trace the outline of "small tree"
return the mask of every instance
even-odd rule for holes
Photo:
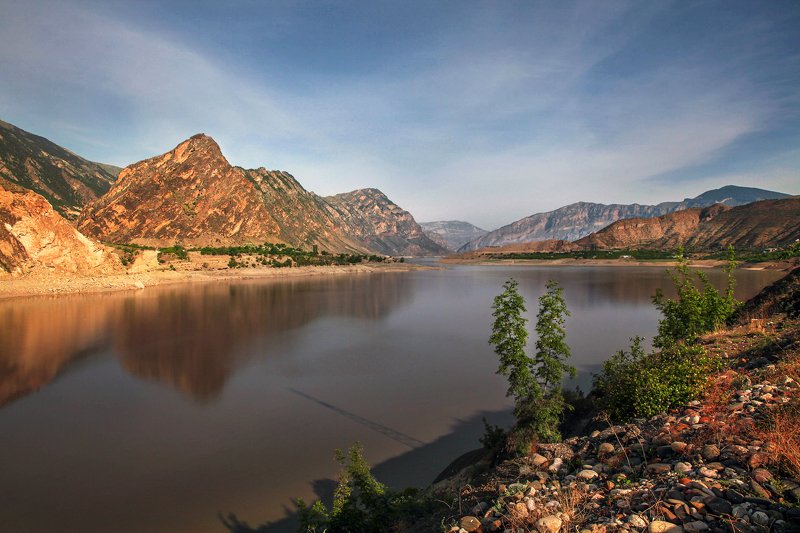
[[[574,377],[575,369],[564,362],[570,355],[570,350],[566,343],[565,317],[569,315],[563,296],[563,290],[552,280],[548,281],[546,293],[540,297],[536,327],[537,337],[535,357],[531,358],[525,352],[528,333],[525,325],[527,321],[522,315],[526,310],[524,300],[517,290],[518,283],[511,278],[504,285],[504,292],[495,298],[493,308],[494,321],[490,341],[501,361],[497,372],[509,378],[509,388],[506,394],[515,398],[516,433],[521,446],[517,448],[524,452],[532,437],[549,443],[560,439],[558,428],[565,406],[561,385],[565,372]]]
[[[654,304],[664,317],[659,322],[658,333],[653,342],[654,346],[665,349],[680,340],[691,342],[704,333],[715,330],[731,320],[741,305],[734,297],[735,279],[733,272],[736,266],[734,248],[728,247],[728,262],[725,269],[727,277],[727,286],[724,296],[711,284],[707,275],[702,272],[690,270],[682,248],[678,248],[677,254],[678,264],[670,274],[677,292],[677,300],[666,299],[660,288],[653,297]],[[695,278],[699,281],[700,287],[695,284]]]

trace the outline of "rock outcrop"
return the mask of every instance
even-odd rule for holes
[[[457,250],[466,243],[486,235],[488,231],[480,228],[468,222],[460,221],[436,221],[419,223],[427,236],[432,240],[452,251]]]
[[[347,223],[351,235],[371,249],[382,254],[400,256],[425,256],[446,254],[448,250],[430,239],[408,211],[404,210],[395,204],[378,189],[366,188],[324,198]]]
[[[88,161],[42,137],[30,133],[0,120],[0,181],[15,184],[40,194],[63,216],[68,219],[75,219],[84,205],[107,192],[115,180],[118,168]]]
[[[0,183],[0,271],[16,275],[32,272],[45,272],[57,274],[105,274],[123,271],[118,257],[80,233],[69,222],[56,212],[43,196],[18,186]]]
[[[786,194],[761,189],[733,186],[726,186],[719,189],[708,191],[692,199],[686,199],[681,202],[666,202],[655,205],[625,204],[614,204],[610,205],[584,202],[571,204],[549,212],[535,214],[498,229],[465,244],[457,251],[464,252],[490,246],[500,246],[525,242],[549,240],[561,240],[574,241],[599,230],[618,220],[636,218],[651,218],[689,208],[710,206],[716,203],[721,203],[728,206],[738,206],[762,200],[788,198]]]
[[[368,249],[346,233],[346,226],[321,198],[307,191],[288,173],[262,169],[246,170],[230,165],[213,139],[200,133],[183,142],[169,152],[134,164],[122,170],[115,185],[106,195],[87,206],[77,222],[80,230],[101,240],[119,243],[135,243],[162,246],[177,243],[196,246],[224,246],[248,243],[281,242],[307,247],[317,245],[321,250],[334,251],[364,252]]]
[[[169,152],[134,164],[122,170],[113,188],[104,196],[88,205],[78,220],[79,229],[103,241],[163,246],[178,243],[191,246],[227,246],[251,243],[281,242],[308,249],[317,246],[320,250],[338,253],[378,253],[390,255],[427,255],[444,251],[427,238],[412,217],[376,189],[366,189],[325,198],[308,191],[289,173],[262,168],[246,169],[232,166],[225,158],[216,142],[208,135],[198,134],[185,141]]]
[[[800,238],[800,197],[790,197],[782,200],[766,200],[730,208],[720,204],[705,208],[693,208],[650,219],[641,218],[617,221],[604,229],[575,242],[580,248],[615,249],[673,249],[680,245],[690,250],[709,250],[722,249],[731,245],[738,249],[753,249],[784,246],[792,243]]]

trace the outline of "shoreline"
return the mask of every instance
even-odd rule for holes
[[[86,275],[74,276],[38,273],[15,278],[0,278],[0,300],[29,297],[86,294],[141,290],[146,288],[180,284],[207,283],[222,281],[268,280],[350,274],[363,274],[401,272],[420,270],[434,270],[438,267],[406,263],[376,264],[378,263],[340,266],[308,266],[276,269],[270,267],[229,270],[158,270],[142,272],[131,272],[103,275]]]
[[[441,258],[438,263],[446,265],[500,266],[514,265],[519,266],[564,266],[639,267],[660,267],[669,268],[677,266],[678,262],[674,260],[644,260],[640,261],[632,259],[578,259],[574,258],[552,259],[497,259],[475,258]],[[743,270],[776,270],[787,271],[793,268],[792,262],[787,261],[758,263],[743,263],[736,267]],[[728,263],[723,260],[690,260],[687,265],[691,268],[722,268]]]

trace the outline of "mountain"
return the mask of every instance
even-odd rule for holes
[[[677,206],[676,211],[683,209],[697,207],[703,207],[719,203],[733,207],[763,200],[788,198],[792,195],[755,188],[728,185],[717,189],[707,191],[692,199],[686,199]]]
[[[87,206],[77,222],[80,230],[103,241],[118,243],[133,243],[161,246],[177,243],[194,246],[225,246],[249,243],[282,242],[305,248],[315,247],[328,252],[406,254],[418,255],[431,253],[440,249],[425,237],[411,215],[394,204],[379,191],[370,189],[324,198],[308,191],[289,173],[262,168],[244,169],[230,165],[213,138],[198,133],[169,152],[131,165],[121,171],[115,184],[107,194]]]
[[[107,192],[116,179],[117,167],[95,163],[82,158],[44,138],[30,133],[0,120],[0,180],[18,185],[42,195],[60,214],[69,219],[75,219],[84,205]]]
[[[738,249],[753,249],[784,246],[800,239],[800,196],[776,200],[763,200],[735,207],[718,204],[703,208],[692,208],[649,219],[638,218],[618,221],[605,228],[573,243],[583,248],[616,249],[646,248],[651,249],[673,249],[680,245],[689,250],[706,250],[723,249],[730,245]]]
[[[419,223],[427,236],[439,245],[454,251],[468,242],[483,236],[489,232],[467,222],[461,221],[435,221]]]
[[[338,194],[324,199],[336,209],[347,222],[350,228],[350,234],[371,249],[386,255],[414,256],[437,255],[448,253],[448,249],[430,239],[408,211],[404,210],[395,204],[378,189],[369,188]]]
[[[652,218],[691,207],[705,207],[719,202],[732,206],[743,205],[757,200],[787,198],[785,194],[761,189],[733,186],[726,186],[719,189],[708,191],[692,199],[686,199],[682,202],[666,202],[655,205],[625,204],[602,204],[582,202],[571,204],[549,212],[534,214],[491,232],[462,246],[458,251],[462,252],[490,246],[497,246],[534,241],[553,240],[561,240],[574,241],[599,230],[618,220],[634,218]]]
[[[17,185],[0,182],[0,271],[17,275],[36,271],[63,274],[113,273],[123,271],[118,257],[78,232],[67,220],[57,213],[43,196]]]

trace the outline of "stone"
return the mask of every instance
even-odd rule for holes
[[[648,529],[648,533],[683,533],[683,528],[673,523],[657,520],[650,523]]]
[[[631,526],[642,529],[647,527],[647,521],[638,514],[633,514],[628,516],[627,521]]]
[[[733,504],[739,504],[744,502],[744,496],[736,490],[732,489],[726,489],[724,493],[725,498]]]
[[[718,477],[718,473],[716,471],[704,466],[699,469],[699,474],[704,477],[710,478],[714,478]]]
[[[669,473],[672,469],[672,465],[665,463],[653,463],[646,466],[647,471],[654,474],[664,474]]]
[[[563,460],[559,457],[556,457],[548,468],[548,471],[552,472],[556,472],[561,468],[563,464]]]
[[[560,531],[562,524],[562,519],[554,515],[550,515],[540,518],[536,523],[536,529],[541,533],[557,533]]]
[[[757,468],[751,473],[751,477],[758,483],[763,483],[772,480],[773,478],[772,474],[768,470],[761,468]]]
[[[538,468],[548,462],[547,458],[537,453],[534,453],[531,457],[531,462],[534,466]]]
[[[677,462],[674,466],[674,468],[675,472],[680,473],[686,473],[691,471],[693,467],[689,464],[685,462]]]
[[[474,516],[465,516],[460,519],[459,524],[460,528],[465,530],[469,533],[473,533],[478,531],[481,527],[481,523],[479,519]]]
[[[609,454],[613,453],[615,449],[613,444],[605,442],[599,446],[598,450],[598,454]]]
[[[731,503],[724,499],[716,497],[710,498],[706,501],[706,506],[708,510],[712,513],[716,515],[732,515],[733,509]]]
[[[757,511],[752,514],[751,519],[752,523],[761,526],[766,526],[769,524],[770,520],[769,516],[765,513],[761,511]]]
[[[687,444],[683,442],[679,441],[676,441],[671,443],[670,447],[671,447],[672,451],[678,454],[682,454],[686,449],[687,448]]]
[[[697,520],[699,521],[692,521],[684,524],[683,527],[685,531],[690,533],[695,532],[699,532],[708,530],[709,526],[703,521]]]
[[[597,472],[593,470],[583,470],[576,475],[577,479],[589,482],[600,476]]]
[[[716,445],[710,444],[704,446],[701,452],[702,457],[707,461],[715,461],[720,455],[720,449]]]

